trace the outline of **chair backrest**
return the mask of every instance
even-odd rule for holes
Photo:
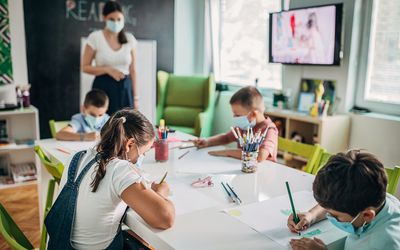
[[[162,118],[166,120],[168,124],[172,126],[195,127],[195,123],[199,114],[207,109],[212,102],[215,90],[215,84],[212,75],[207,77],[193,76],[180,76],[161,71],[157,72],[158,93],[157,116],[157,120]]]
[[[39,158],[41,162],[45,167],[47,171],[51,174],[58,184],[60,182],[64,168],[64,165],[56,159],[54,157],[50,156],[50,157],[46,155],[39,145],[36,145],[34,149]]]
[[[318,145],[312,145],[301,143],[291,140],[285,138],[279,137],[278,140],[278,150],[281,151],[287,152],[304,158],[307,159],[307,163],[305,168],[304,171],[308,173],[312,173],[316,171],[314,168],[318,168],[318,158],[320,154],[321,150],[320,146]]]
[[[397,186],[400,176],[400,167],[398,166],[393,167],[395,168],[385,168],[388,178],[387,192],[394,195],[396,191]]]
[[[328,153],[326,150],[321,148],[321,149],[317,162],[317,167],[313,169],[312,174],[316,175],[321,168],[326,164],[332,155],[333,154]]]
[[[51,134],[54,139],[55,137],[57,132],[68,125],[70,121],[61,121],[49,120],[49,125]]]
[[[1,203],[0,204],[0,232],[5,240],[9,245],[12,249],[22,250],[29,249],[33,249],[34,247],[33,246],[26,237],[11,217]]]

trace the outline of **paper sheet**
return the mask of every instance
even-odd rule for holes
[[[57,142],[55,149],[60,149],[70,153],[73,154],[79,151],[87,149],[95,146],[96,145],[96,141],[84,142],[67,141]]]
[[[217,201],[209,197],[192,187],[188,184],[174,180],[168,180],[168,184],[170,185],[170,191],[171,189],[170,195],[168,198],[174,203],[176,215],[180,215],[212,207],[219,205]]]
[[[224,212],[239,220],[283,246],[288,246],[290,239],[305,237],[313,237],[315,236],[323,238],[323,234],[333,229],[333,225],[326,220],[318,223],[310,227],[309,229],[302,231],[301,236],[290,232],[287,226],[287,219],[291,212],[291,208],[288,195],[273,198],[262,202],[250,204],[234,208],[225,209]],[[296,211],[306,211],[313,207],[316,203],[311,192],[305,191],[301,191],[299,192],[293,193],[293,198]]]
[[[241,171],[241,164],[240,160],[235,159],[227,157],[219,157],[208,155],[208,151],[221,150],[225,149],[225,147],[212,147],[198,150],[194,148],[187,150],[191,151],[184,157],[180,159],[176,159],[174,163],[176,171],[181,173],[210,174],[223,173],[236,172]],[[184,150],[180,150],[178,155],[185,152]]]

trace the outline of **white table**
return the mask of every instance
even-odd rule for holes
[[[197,150],[193,148],[181,159],[177,158],[189,149],[176,149],[170,150],[170,161],[163,163],[157,163],[154,159],[154,150],[148,151],[142,168],[157,180],[168,170],[167,182],[174,182],[178,181],[185,184],[189,184],[199,177],[205,177],[207,172],[212,174],[215,183],[214,187],[195,189],[215,201],[216,206],[181,214],[177,214],[175,223],[173,227],[164,231],[153,229],[131,209],[128,213],[125,223],[137,234],[157,249],[283,249],[280,245],[241,222],[222,212],[221,209],[236,205],[228,203],[227,198],[220,185],[220,180],[229,181],[234,187],[244,204],[266,200],[270,198],[286,194],[285,181],[289,181],[293,192],[304,190],[312,190],[312,184],[314,176],[279,164],[267,161],[260,164],[257,172],[253,174],[247,174],[240,172],[241,165],[239,160],[208,156],[207,152],[212,149],[205,149]],[[54,140],[41,140],[36,143],[42,146],[47,152],[57,158],[66,165],[71,156],[55,149],[59,146],[63,148],[79,148],[83,149],[95,145],[91,143],[72,143],[58,142]],[[332,230],[330,236],[334,242],[328,247],[338,249],[343,246],[343,240],[344,234],[339,234],[337,230]],[[43,189],[44,185],[49,177],[45,170],[39,172],[39,183],[40,197],[44,197],[47,188]],[[182,139],[188,139],[192,137],[178,132],[175,136]]]

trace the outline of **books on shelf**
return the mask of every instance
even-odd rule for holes
[[[10,166],[12,176],[15,183],[19,183],[29,181],[36,180],[37,178],[36,168],[34,163],[30,162],[26,163],[14,164],[11,164],[11,168]]]

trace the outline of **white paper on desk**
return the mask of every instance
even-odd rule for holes
[[[212,148],[207,148],[198,150],[193,148],[189,153],[180,159],[175,159],[174,164],[177,172],[184,173],[207,174],[213,174],[230,172],[241,171],[241,164],[240,160],[235,159],[227,157],[220,157],[212,156],[207,153],[210,151],[227,149],[224,147],[214,147]],[[177,155],[181,155],[180,152],[184,153],[186,150],[179,150]]]
[[[80,142],[70,141],[65,141],[57,143],[57,147],[64,150],[69,153],[73,154],[82,150],[85,150],[91,148],[95,146],[97,142],[93,141],[88,142],[84,142],[78,141]]]
[[[224,211],[228,214],[253,228],[255,230],[265,235],[273,240],[283,246],[288,246],[290,239],[305,237],[312,237],[316,236],[324,241],[324,233],[325,233],[333,229],[333,225],[326,220],[318,223],[303,232],[301,236],[290,232],[287,226],[287,219],[291,212],[291,207],[288,195],[284,195],[261,202],[246,205],[234,208],[225,209]],[[306,211],[315,206],[316,202],[311,192],[305,191],[292,193],[294,203],[296,210],[302,211]]]
[[[192,187],[188,184],[184,183],[175,180],[173,181],[168,181],[169,187],[170,185],[171,194],[168,198],[174,203],[176,215],[180,215],[215,206],[220,205],[217,201],[209,197]]]

